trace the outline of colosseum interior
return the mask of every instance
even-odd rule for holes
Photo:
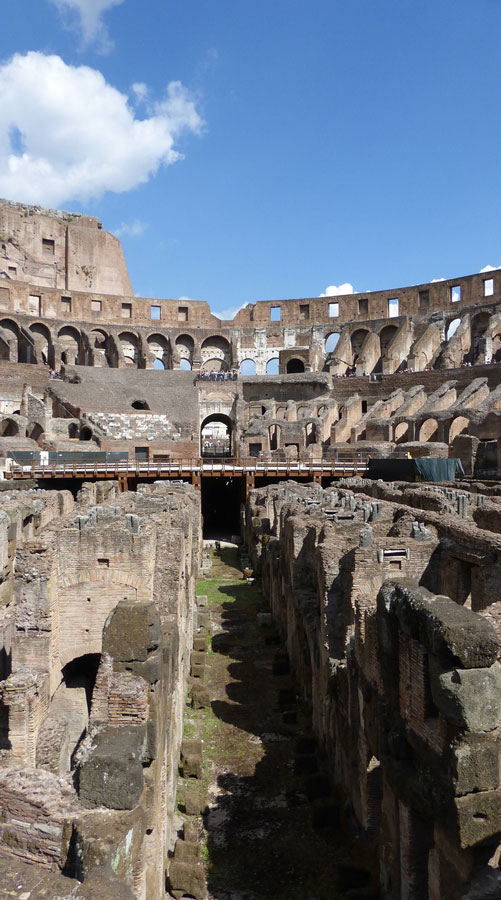
[[[501,897],[501,601],[497,592],[501,569],[501,270],[373,293],[251,302],[227,322],[215,317],[206,302],[134,297],[120,243],[94,218],[0,202],[0,632],[0,897],[22,900],[53,898],[265,900],[359,898],[402,900],[487,900]],[[235,700],[236,681],[250,704],[263,703],[245,737],[276,782],[294,767],[294,788],[258,804],[250,772],[223,768],[224,746],[208,759],[210,716],[244,721],[245,703]],[[245,596],[259,597],[245,628],[254,628],[251,649],[231,644],[231,608],[211,598],[211,578],[229,555],[240,571],[234,594],[245,613]],[[282,845],[286,818],[294,805],[314,827],[313,850],[304,838],[310,871],[328,860],[333,873],[309,887],[283,860],[301,854],[301,837]],[[251,675],[222,686],[210,678],[225,659]],[[232,856],[254,839],[256,849],[232,886]],[[254,892],[261,853],[270,884]],[[262,698],[256,697],[262,673],[270,676]],[[230,805],[241,791],[246,814]],[[346,858],[336,857],[347,833]]]

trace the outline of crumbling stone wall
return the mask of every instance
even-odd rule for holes
[[[160,483],[144,486],[135,494],[117,494],[116,484],[85,484],[76,502],[64,492],[37,492],[0,496],[5,542],[4,560],[5,588],[2,620],[4,667],[0,690],[0,794],[5,816],[0,823],[0,871],[4,858],[30,883],[26,867],[37,866],[51,875],[54,892],[63,872],[68,896],[80,896],[80,882],[97,896],[159,900],[164,896],[167,855],[174,843],[173,829],[177,768],[182,738],[182,720],[196,617],[194,590],[200,555],[200,510],[198,494],[189,486]],[[22,522],[21,540],[15,526]]]
[[[491,565],[497,567],[500,549],[496,535],[475,528],[476,501],[460,502],[461,492],[416,490],[409,486],[373,484],[371,496],[361,483],[356,494],[346,486],[327,489],[290,483],[252,491],[246,511],[246,536],[255,569],[262,577],[264,590],[283,633],[301,691],[311,705],[315,731],[329,759],[332,781],[342,789],[357,821],[379,852],[382,885],[388,896],[453,900],[496,897],[501,885],[499,865],[501,812],[499,724],[501,720],[500,624],[492,613],[498,598],[494,590],[481,589],[482,604],[460,594],[453,578],[451,597],[446,596],[450,559],[470,530],[470,554],[489,548]],[[435,500],[428,511],[417,503],[418,495]]]

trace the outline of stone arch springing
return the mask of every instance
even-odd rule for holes
[[[134,332],[122,332],[118,336],[126,366],[131,368],[133,367],[140,368],[139,338]]]
[[[398,326],[394,325],[385,325],[381,330],[379,334],[381,351],[381,356],[384,356],[387,352],[398,330]]]
[[[221,413],[213,413],[204,418],[201,425],[200,432],[200,452],[202,457],[230,457],[232,454],[232,422],[230,417]]]
[[[27,437],[37,442],[41,443],[41,439],[45,433],[43,427],[39,423],[35,422],[28,425],[26,433]]]
[[[246,358],[240,363],[239,370],[239,374],[242,376],[249,376],[256,375],[256,361],[250,358]]]
[[[208,358],[204,360],[201,367],[201,371],[206,372],[224,372],[228,371],[228,364],[223,360],[217,357],[212,358]]]
[[[480,358],[484,357],[486,352],[486,337],[491,321],[491,314],[484,311],[476,314],[471,321],[471,343],[470,360],[473,364]]]
[[[269,359],[266,364],[266,375],[279,375],[279,360],[278,355]]]
[[[459,327],[461,323],[461,318],[455,318],[448,323],[446,334],[446,341],[449,341],[454,335]]]
[[[7,319],[0,320],[0,359],[5,361],[14,362],[19,362],[19,327],[14,321]]]
[[[303,373],[305,370],[305,363],[300,359],[295,357],[288,360],[286,366],[286,374],[294,374]]]
[[[370,332],[366,329],[360,328],[355,331],[351,334],[350,341],[352,350],[353,360],[353,364],[356,362],[361,352],[364,343]]]
[[[274,423],[269,426],[268,430],[270,450],[276,450],[280,448],[281,444],[281,426],[275,423]]]
[[[339,342],[340,336],[340,332],[331,332],[325,337],[324,348],[326,354],[330,354],[334,352]]]
[[[179,361],[179,368],[184,369],[192,369],[193,364],[194,344],[194,340],[192,336],[188,334],[181,334],[176,338],[175,343],[176,354]]]
[[[81,354],[81,336],[79,331],[75,328],[71,326],[65,326],[58,331],[58,338],[61,350],[61,362],[67,365],[76,365],[80,364]]]
[[[438,428],[438,423],[436,419],[430,417],[422,422],[419,431],[419,442],[426,442],[438,439],[437,438]]]
[[[33,335],[35,347],[36,362],[42,362],[47,365],[53,365],[54,359],[52,335],[48,327],[44,323],[36,322],[29,326],[29,330]]]
[[[92,364],[97,367],[111,367],[112,364],[110,354],[110,338],[107,332],[100,328],[94,328],[89,332],[88,339]]]
[[[156,333],[148,335],[147,339],[147,343],[150,354],[154,357],[153,368],[160,370],[170,368],[171,362],[170,344],[167,338],[160,334]]]
[[[15,420],[13,418],[7,417],[0,422],[0,437],[8,437],[15,436],[19,435],[19,423]]]
[[[395,426],[394,431],[394,441],[397,443],[404,443],[407,439],[409,428],[409,422],[400,422]]]
[[[204,340],[201,345],[201,351],[202,369],[207,369],[210,362],[212,366],[212,370],[225,371],[231,366],[231,346],[228,340],[224,337],[220,335],[212,335]],[[216,369],[216,361],[219,361],[219,365]]]
[[[448,444],[452,443],[455,438],[460,434],[467,433],[469,426],[469,419],[463,416],[458,416],[454,418],[450,425],[449,432],[449,437]]]

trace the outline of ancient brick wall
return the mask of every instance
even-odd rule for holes
[[[501,558],[497,536],[476,528],[473,521],[479,500],[462,501],[462,492],[414,489],[409,486],[375,484],[367,494],[362,482],[356,494],[341,485],[327,489],[290,483],[252,491],[246,513],[246,535],[256,571],[261,574],[265,592],[285,638],[300,690],[311,704],[315,730],[330,761],[331,779],[349,799],[354,816],[379,853],[383,890],[391,897],[455,899],[494,896],[501,882],[498,866],[501,808],[499,735],[501,671],[499,662],[501,622],[496,619],[497,593],[486,580],[477,588],[476,579],[484,569],[480,555],[489,549],[491,566],[496,572]],[[454,575],[453,557],[459,559],[461,542],[469,532],[469,564],[478,564],[478,575]],[[433,500],[427,513],[424,499]],[[450,591],[450,597],[436,595]]]

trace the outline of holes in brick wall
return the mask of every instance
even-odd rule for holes
[[[452,303],[461,302],[461,285],[450,286],[450,300]]]
[[[280,322],[281,320],[281,307],[279,306],[274,306],[270,308],[270,320],[273,322]]]
[[[333,318],[334,317],[339,317],[339,303],[337,302],[330,302],[329,305],[329,317]]]
[[[392,298],[388,300],[388,317],[399,317],[399,302],[398,298]]]

